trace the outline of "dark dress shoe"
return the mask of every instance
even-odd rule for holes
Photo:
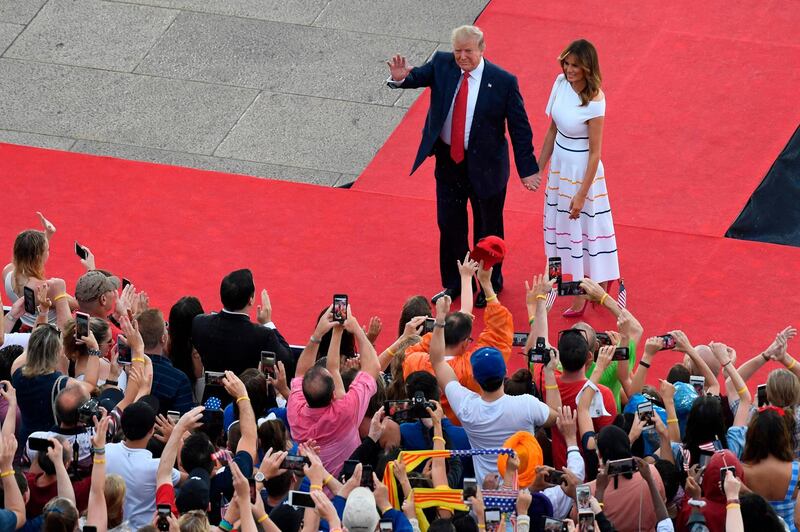
[[[460,291],[454,289],[446,288],[441,291],[433,296],[431,300],[432,304],[436,304],[437,300],[445,296],[449,296],[453,301],[460,296]]]

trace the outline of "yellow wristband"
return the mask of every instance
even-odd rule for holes
[[[382,508],[381,514],[383,514],[392,509],[394,508],[391,505],[387,507],[383,509]]]
[[[68,295],[67,293],[63,293],[53,298],[53,303],[54,303],[60,300],[68,297]]]
[[[538,294],[537,296],[536,294],[536,299],[538,299],[545,300],[546,302],[547,296],[542,294]]]
[[[496,294],[489,297],[486,297],[486,301],[487,303],[489,302],[497,299],[497,295]]]
[[[251,399],[247,396],[241,396],[236,399],[236,401],[237,405],[239,402],[247,400],[249,401]]]
[[[668,418],[667,421],[667,423],[678,423],[678,419],[676,418]]]
[[[431,439],[434,441],[438,441],[436,440],[443,442],[441,443],[446,443],[445,439],[443,437],[439,436],[435,436]]]
[[[330,481],[331,480],[333,479],[333,475],[331,474],[330,473],[324,481],[323,480],[323,485],[327,485]]]
[[[545,389],[548,390],[554,390],[558,389],[558,385],[545,385]]]
[[[608,294],[606,293],[601,297],[600,301],[600,305],[603,306],[605,300],[608,296]]]
[[[604,508],[604,503],[602,502],[598,502],[598,506],[602,509]]]
[[[742,388],[738,390],[737,391],[737,395],[741,396],[747,391],[747,387],[746,386]]]
[[[535,317],[530,317],[529,320],[529,325],[533,325],[535,320]]]
[[[480,524],[480,523],[477,525],[479,529],[485,529],[486,527],[486,525],[484,524]]]
[[[264,515],[257,519],[256,523],[262,523],[269,519],[269,515],[265,513]]]
[[[14,475],[15,471],[13,469],[11,470],[5,471],[1,473],[0,474],[0,478],[4,478],[9,476]]]
[[[311,484],[310,486],[310,490],[322,490],[322,486],[317,484]]]
[[[389,348],[387,348],[386,351],[389,355],[390,357],[394,357],[395,356],[395,352],[394,352]]]
[[[104,459],[94,459],[93,462],[95,464],[105,464],[106,462],[106,460]]]
[[[726,509],[730,510],[731,509],[740,509],[740,504],[736,503],[733,503],[726,505]]]
[[[145,363],[145,359],[142,357],[136,357],[131,359],[132,362],[140,362]]]
[[[796,364],[796,360],[794,359],[792,359],[791,363],[786,366],[786,370],[787,369],[791,370],[795,365]]]

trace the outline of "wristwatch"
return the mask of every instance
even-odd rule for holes
[[[257,482],[263,482],[267,479],[262,471],[257,471],[254,475],[253,479]]]

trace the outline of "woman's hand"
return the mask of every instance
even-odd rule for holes
[[[605,371],[608,367],[612,361],[613,356],[616,348],[615,346],[602,346],[599,350],[597,359],[596,363],[596,367],[601,373]]]
[[[465,278],[470,278],[477,273],[480,264],[476,261],[471,259],[468,251],[465,256],[463,262],[457,260],[457,265],[460,277]]]
[[[416,316],[404,325],[403,338],[409,338],[417,335],[421,333],[421,327],[425,320],[427,316]]]
[[[366,335],[370,343],[374,344],[380,334],[382,330],[382,322],[379,316],[373,316],[370,320],[368,325],[362,327],[362,329]]]
[[[90,327],[89,327],[88,331],[88,335],[80,338],[76,337],[76,343],[80,345],[85,345],[88,349],[98,351],[99,347],[98,343]]]
[[[442,406],[439,402],[434,400],[428,401],[433,404],[434,408],[426,408],[426,410],[429,414],[432,421],[434,425],[441,425],[443,418],[444,414]]]
[[[655,336],[647,339],[644,346],[645,353],[652,357],[656,355],[663,347],[663,342],[661,338]]]
[[[724,492],[726,496],[727,500],[738,499],[741,486],[741,481],[729,470],[727,470],[725,475],[724,484]]]
[[[382,436],[386,426],[385,420],[386,418],[383,405],[372,416],[368,432],[368,437],[377,443]]]
[[[578,193],[573,196],[570,202],[569,209],[570,212],[569,219],[576,220],[580,217],[580,214],[585,202],[586,198],[585,194]]]

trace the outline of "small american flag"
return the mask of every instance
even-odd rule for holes
[[[720,449],[718,447],[717,440],[705,443],[698,445],[698,450],[706,452],[713,453]]]
[[[626,308],[627,300],[626,287],[625,289],[624,283],[622,277],[619,280],[619,292],[617,298],[617,302],[620,308]]]
[[[547,296],[546,303],[546,310],[548,313],[553,306],[557,295],[557,290],[553,289],[551,289]]]

